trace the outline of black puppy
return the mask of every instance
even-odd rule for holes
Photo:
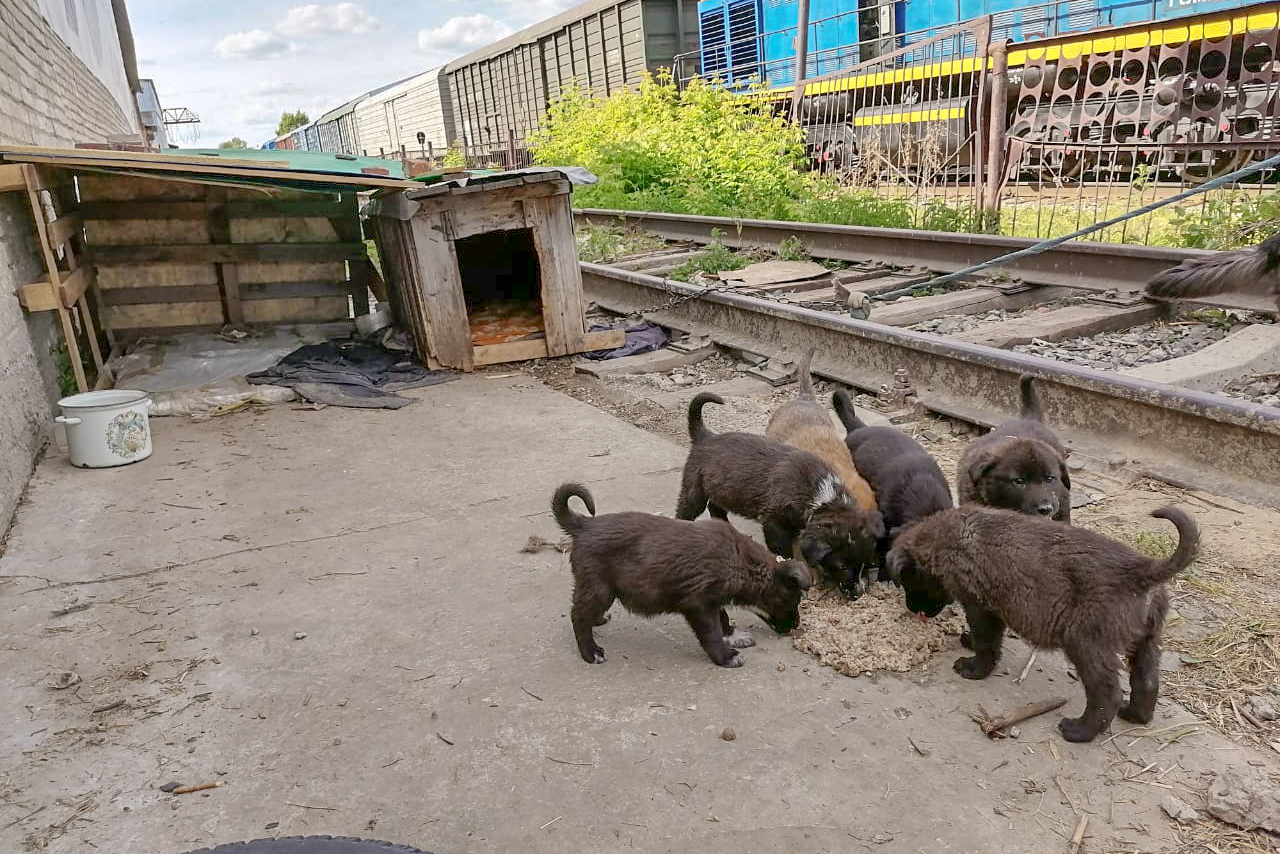
[[[582,485],[567,483],[557,489],[550,504],[559,526],[573,539],[570,562],[574,577],[572,624],[581,656],[587,663],[605,662],[605,652],[595,641],[592,628],[603,623],[605,614],[616,598],[629,610],[645,616],[677,612],[685,617],[711,660],[722,667],[739,667],[744,662],[735,649],[755,645],[749,634],[733,631],[725,606],[741,606],[758,613],[778,634],[786,634],[799,623],[798,605],[804,590],[811,586],[811,572],[802,562],[778,560],[770,551],[723,520],[679,521],[636,511],[597,516],[592,496]],[[582,500],[593,517],[575,514],[567,504],[574,495]]]
[[[706,402],[724,404],[719,396],[705,392],[694,397],[688,412],[688,426],[692,444],[684,469],[676,513],[678,519],[696,519],[705,509],[718,519],[727,519],[727,511],[760,521],[769,548],[783,557],[801,556],[827,579],[848,586],[878,559],[877,542],[886,533],[880,511],[860,509],[830,465],[810,453],[758,435],[743,433],[714,434],[702,423],[701,412]]]
[[[1052,518],[1057,521],[1070,522],[1070,477],[1066,462],[1067,449],[1058,437],[1043,424],[1040,402],[1034,388],[1032,376],[1020,376],[1021,406],[1020,417],[998,425],[989,433],[975,440],[966,448],[957,465],[956,485],[960,504],[978,504]]]
[[[834,393],[832,403],[835,411],[848,432],[845,439],[859,472],[872,486],[887,530],[887,538],[892,539],[900,528],[917,519],[954,506],[946,478],[937,462],[919,443],[896,428],[868,426],[859,419],[848,393],[841,388]]]

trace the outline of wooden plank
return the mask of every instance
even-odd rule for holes
[[[80,206],[80,212],[85,220],[146,220],[150,219],[169,220],[179,219],[192,220],[203,220],[207,215],[204,201],[144,201],[132,202],[110,201],[83,201]]]
[[[79,211],[60,216],[47,226],[52,248],[56,249],[60,247],[83,228],[83,220]]]
[[[434,356],[445,366],[468,371],[473,369],[472,345],[459,267],[452,240],[447,237],[443,215],[427,216],[418,213],[410,220],[418,287],[413,289],[422,300],[423,317],[432,330]]]
[[[20,303],[27,312],[46,311],[58,309],[61,304],[57,291],[52,284],[46,281],[42,281],[21,286],[17,292]]]
[[[87,157],[62,158],[42,155],[21,155],[20,159],[29,164],[49,164],[66,168],[101,169],[152,178],[190,176],[184,180],[209,181],[224,178],[246,177],[304,184],[309,183],[357,187],[381,187],[399,189],[413,189],[420,186],[419,182],[403,179],[385,178],[369,175],[354,175],[306,172],[276,169],[229,168],[215,161],[202,165],[190,165],[179,163],[130,163]],[[0,156],[5,152],[0,148]]]
[[[0,192],[26,191],[26,183],[23,173],[21,164],[11,164],[7,165],[0,165]]]
[[[93,268],[87,267],[80,267],[65,275],[59,284],[58,289],[62,303],[65,307],[69,308],[77,304],[88,290],[93,282]]]
[[[568,194],[570,185],[567,181],[553,181],[494,190],[482,195],[486,203],[494,203],[502,201],[516,201]],[[477,204],[478,198],[474,195],[460,198],[455,194],[451,194],[415,199],[413,193],[408,193],[406,197],[417,202],[419,208],[416,215],[429,214],[448,209],[460,209]]]
[[[57,305],[57,309],[65,343],[67,347],[69,359],[76,382],[78,391],[82,393],[90,389],[84,370],[75,328],[69,310],[61,305]],[[41,219],[38,213],[36,219]]]
[[[499,200],[477,199],[472,205],[452,209],[454,239],[459,239],[493,231],[523,229],[528,226],[522,202],[517,200]]]
[[[239,270],[235,263],[217,263],[216,268],[224,315],[229,324],[242,325],[245,319],[241,303]],[[216,245],[231,245],[230,223],[227,214],[227,189],[220,187],[209,187],[206,191],[206,205],[210,243]]]
[[[543,312],[549,352],[553,356],[581,352],[585,333],[581,274],[573,228],[572,215],[567,194],[527,200],[523,202],[526,220],[531,230],[539,266]]]
[[[282,282],[241,284],[241,297],[245,300],[272,299],[312,297],[341,297],[346,295],[349,285],[345,282]]]
[[[99,291],[98,297],[102,305],[110,306],[146,304],[170,304],[192,302],[216,302],[221,300],[221,291],[217,285],[196,285],[192,286],[169,286],[108,289]]]
[[[103,266],[155,263],[265,263],[298,261],[319,262],[341,261],[365,257],[365,247],[359,243],[272,243],[268,244],[192,244],[95,246],[91,254],[91,262]]]
[[[90,157],[98,159],[162,163],[193,163],[198,164],[213,163],[234,166],[260,166],[263,161],[243,159],[227,158],[211,155],[190,155],[143,152],[120,151],[109,149],[70,149],[54,147],[11,145],[0,145],[0,155],[58,155],[76,158],[81,157]],[[19,156],[10,159],[24,160],[27,158]],[[282,162],[278,166],[285,168],[289,164]]]
[[[91,355],[95,365],[95,369],[99,376],[100,380],[104,365],[99,343],[97,330],[85,295],[81,295],[77,303],[83,327],[90,346]],[[95,389],[98,383],[95,382]]]
[[[476,367],[507,362],[520,361],[548,357],[548,342],[546,338],[477,346],[473,347],[473,360]]]
[[[349,309],[347,295],[342,294],[337,296],[284,299],[255,300],[244,304],[246,323],[283,323],[328,322],[349,319]]]
[[[225,323],[219,302],[192,302],[194,303],[124,305],[104,306],[102,310],[103,322],[111,328],[118,331],[128,329],[140,329],[152,327],[221,326]]]
[[[83,245],[83,240],[76,239],[67,241],[64,247],[64,253],[69,269],[73,271],[71,278],[80,277],[83,282],[77,282],[74,287],[81,290],[75,302],[81,314],[82,325],[87,337],[98,380],[102,379],[104,364],[97,330],[87,297],[89,290],[96,282],[96,269],[92,267],[81,267],[78,260],[78,247]],[[69,210],[75,196],[73,186],[63,185],[53,194],[64,211]],[[71,294],[71,281],[67,280],[63,282],[62,300],[70,307],[68,299]],[[94,387],[97,388],[99,383],[95,381]]]
[[[544,338],[478,346],[474,347],[474,365],[479,366],[549,357],[548,340]],[[583,349],[575,352],[589,352],[597,350],[615,349],[622,346],[625,341],[625,329],[614,329],[585,334],[581,345]]]
[[[306,201],[263,199],[254,201],[232,201],[227,203],[227,214],[231,218],[317,217],[328,218],[351,216],[358,217],[358,212],[354,204],[346,201]],[[349,198],[354,199],[354,194],[348,194]]]

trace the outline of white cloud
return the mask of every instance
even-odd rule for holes
[[[486,46],[511,34],[514,30],[506,24],[482,13],[467,16],[455,16],[436,28],[421,30],[418,34],[418,47],[423,52],[447,60]]]
[[[288,10],[284,19],[275,28],[283,34],[297,37],[336,34],[357,34],[370,32],[379,27],[379,21],[359,4],[346,2],[329,6],[310,4],[294,7]]]
[[[291,48],[290,44],[272,33],[258,29],[225,35],[215,46],[215,54],[222,60],[263,59],[281,55],[288,52]]]

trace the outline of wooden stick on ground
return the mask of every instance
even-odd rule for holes
[[[1080,851],[1088,822],[1089,816],[1082,813],[1070,842],[1069,854],[1076,854]]]
[[[974,715],[973,719],[979,724],[983,732],[990,737],[1003,737],[1001,730],[1023,721],[1057,709],[1066,704],[1066,698],[1052,698],[1048,700],[1028,704],[1012,711],[993,718]]]
[[[1015,678],[1014,683],[1017,684],[1022,684],[1028,676],[1031,669],[1037,659],[1037,651],[1033,649],[1027,661],[1018,677]]]
[[[222,781],[216,781],[214,782],[208,782],[196,785],[179,787],[173,790],[171,794],[178,795],[203,791],[222,787],[226,784]]]

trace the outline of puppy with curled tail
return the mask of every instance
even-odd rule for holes
[[[592,494],[581,484],[565,483],[555,491],[550,505],[557,523],[573,540],[569,558],[574,580],[571,620],[580,655],[587,663],[603,663],[607,656],[592,634],[616,599],[631,612],[646,616],[673,613],[684,615],[710,660],[723,667],[741,667],[743,660],[736,650],[754,645],[754,639],[745,632],[735,631],[725,608],[732,606],[750,609],[781,635],[789,632],[799,623],[798,602],[813,579],[803,562],[778,560],[768,549],[721,520],[681,521],[639,512],[626,512],[596,516]],[[574,512],[568,504],[574,496],[583,501],[591,517]]]
[[[695,519],[706,510],[715,518],[727,519],[728,511],[761,522],[768,547],[782,557],[801,557],[827,580],[846,585],[855,583],[866,567],[877,564],[877,541],[884,536],[884,521],[879,511],[860,507],[831,466],[812,453],[763,436],[738,432],[715,434],[702,421],[702,408],[708,403],[724,404],[719,395],[703,392],[690,402],[688,420],[691,448],[684,467],[676,514],[678,519]]]
[[[998,664],[1006,625],[1034,649],[1061,649],[1074,666],[1087,695],[1084,715],[1060,720],[1059,728],[1066,741],[1089,742],[1110,725],[1115,716],[1144,725],[1153,718],[1159,687],[1160,638],[1169,603],[1165,585],[1194,560],[1198,546],[1199,530],[1189,515],[1174,506],[1158,509],[1150,515],[1173,522],[1180,538],[1171,556],[1157,560],[1095,532],[1010,511],[970,506],[938,512],[910,525],[897,538],[885,561],[885,571],[911,595],[931,601],[926,612],[930,617],[952,600],[961,603],[970,629],[963,641],[975,654],[955,660],[954,670],[967,679],[984,679]],[[1130,699],[1122,707],[1118,656],[1126,656],[1130,677]]]

